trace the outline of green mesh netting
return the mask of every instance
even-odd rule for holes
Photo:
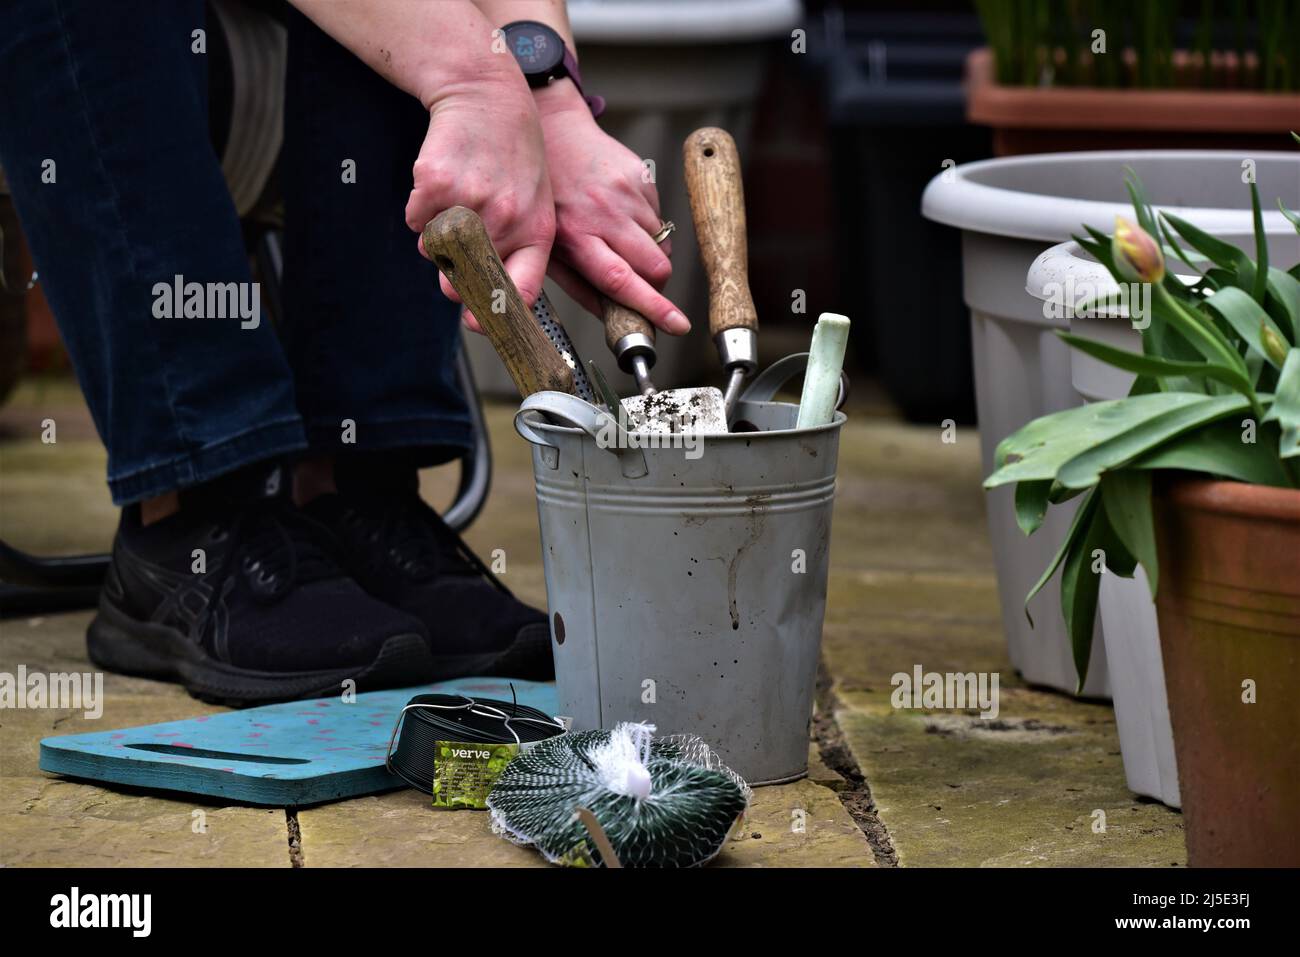
[[[653,725],[624,723],[613,729],[571,733],[533,745],[514,759],[499,778],[487,799],[494,831],[519,844],[533,845],[551,862],[579,866],[603,866],[600,851],[575,812],[581,807],[592,811],[623,867],[688,867],[707,863],[720,851],[729,832],[747,808],[752,792],[741,778],[725,766],[704,742],[693,736],[653,737]]]

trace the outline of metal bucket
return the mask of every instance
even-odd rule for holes
[[[805,775],[826,594],[832,507],[842,412],[829,425],[796,431],[797,405],[770,401],[784,382],[803,371],[807,354],[784,358],[756,378],[739,400],[735,418],[758,430],[700,437],[693,447],[628,448],[647,437],[616,433],[613,417],[571,396],[547,391],[528,397],[515,417],[516,430],[533,444],[533,459],[560,709],[578,729],[610,727],[619,721],[648,721],[663,734],[696,733],[751,784],[778,783]],[[543,414],[570,424],[553,425]]]

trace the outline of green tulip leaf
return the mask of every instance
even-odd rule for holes
[[[1138,424],[1090,446],[1060,466],[1055,478],[1063,485],[1072,488],[1086,488],[1096,484],[1103,472],[1120,468],[1140,456],[1153,450],[1172,438],[1225,417],[1251,408],[1250,400],[1245,396],[1230,395],[1213,397],[1195,396],[1195,400],[1154,416],[1147,416]],[[1186,395],[1182,393],[1160,393],[1161,396]],[[1125,404],[1135,403],[1139,399],[1126,399]]]
[[[1161,219],[1158,225],[1166,247],[1180,260],[1198,276],[1200,283],[1212,283],[1202,271],[1201,268],[1192,261],[1191,257],[1176,240],[1165,221]],[[1181,285],[1180,281],[1176,279],[1174,280]]]
[[[1254,233],[1256,249],[1256,259],[1252,266],[1254,279],[1251,292],[1255,301],[1262,305],[1265,301],[1269,271],[1267,236],[1264,229],[1258,189],[1253,179],[1249,184],[1251,197]]]
[[[1273,320],[1249,294],[1236,287],[1227,287],[1220,290],[1205,300],[1205,305],[1223,318],[1248,345],[1253,350],[1276,368],[1280,368],[1281,364],[1266,348],[1263,342],[1263,330],[1266,326],[1285,343],[1285,338]]]
[[[1121,399],[1097,402],[1058,412],[1031,421],[1000,443],[995,452],[996,471],[984,482],[986,489],[1013,482],[1052,479],[1066,462],[1107,440],[1131,430],[1145,422],[1166,413],[1209,401],[1205,395],[1181,392],[1158,392]]]
[[[1053,480],[1048,498],[1050,504],[1060,504],[1070,500],[1084,493],[1087,490],[1079,489],[1068,489]]]
[[[1176,438],[1130,464],[1129,469],[1155,470],[1160,469],[1176,469],[1199,472],[1219,477],[1268,486],[1285,487],[1291,485],[1286,472],[1273,450],[1264,426],[1260,426],[1254,442],[1245,441],[1243,425],[1234,421],[1223,421]]]
[[[1156,594],[1158,575],[1158,559],[1154,533],[1151,499],[1151,476],[1149,471],[1129,469],[1106,473],[1100,483],[1103,504],[1109,524],[1126,549],[1146,570],[1152,597]]]
[[[1126,166],[1124,170],[1124,183],[1134,209],[1138,224],[1147,233],[1154,238],[1159,237],[1157,222],[1143,184],[1132,167]]]
[[[1097,510],[1099,500],[1096,489],[1091,489],[1076,511],[1070,527],[1060,547],[1054,557],[1038,580],[1024,599],[1024,608],[1027,619],[1032,627],[1033,620],[1029,610],[1029,605],[1032,600],[1050,580],[1066,558],[1077,541],[1089,529],[1093,513]]]
[[[1063,562],[1060,592],[1061,604],[1078,679],[1077,692],[1082,690],[1087,677],[1094,630],[1101,573],[1093,570],[1097,563],[1093,553],[1100,548],[1103,552],[1110,539],[1104,511],[1093,506],[1088,512],[1085,525],[1078,536],[1071,541],[1069,551]],[[1094,503],[1096,496],[1095,490],[1089,501]]]
[[[1288,352],[1277,383],[1273,405],[1265,417],[1265,421],[1277,421],[1281,428],[1281,436],[1279,444],[1279,456],[1284,459],[1300,455],[1300,348],[1291,348]]]
[[[1300,234],[1300,215],[1290,210],[1279,197],[1277,204],[1284,217],[1293,224],[1296,230],[1297,234]]]
[[[1270,267],[1268,274],[1268,291],[1270,300],[1289,322],[1290,328],[1290,341],[1294,344],[1300,345],[1300,282],[1290,274],[1275,267]],[[1279,320],[1278,325],[1282,327],[1283,323]],[[1278,316],[1274,314],[1275,321]]]
[[[1099,539],[1099,546],[1103,553],[1104,571],[1122,578],[1132,578],[1139,563],[1114,529],[1108,515],[1103,515],[1104,503],[1103,493],[1103,506],[1099,508],[1095,522],[1104,522],[1103,534]]]
[[[1053,483],[1049,480],[1022,481],[1016,485],[1014,499],[1017,525],[1026,536],[1030,535],[1039,528],[1044,520]]]
[[[1252,394],[1251,385],[1237,370],[1206,362],[1173,360],[1151,355],[1139,355],[1093,340],[1058,331],[1061,339],[1081,351],[1117,368],[1143,375],[1158,377],[1205,377],[1222,383],[1246,396]]]
[[[1240,268],[1243,263],[1250,264],[1243,252],[1234,246],[1206,233],[1185,220],[1169,212],[1162,212],[1162,218],[1170,224],[1187,243],[1222,269],[1235,273],[1240,277]],[[1251,271],[1252,279],[1254,270],[1252,264]]]

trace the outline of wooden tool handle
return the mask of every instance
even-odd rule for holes
[[[502,263],[479,216],[468,208],[458,206],[446,209],[424,227],[421,240],[423,247],[475,317],[505,365],[511,378],[523,397],[546,390],[574,393],[574,379],[572,371],[553,346],[524,302]]]
[[[655,327],[639,313],[600,294],[599,303],[601,308],[607,346],[617,357],[616,345],[626,336],[639,333],[648,337],[652,345],[655,340]]]
[[[688,193],[701,255],[710,284],[710,331],[713,337],[726,330],[737,328],[757,329],[757,316],[748,283],[746,225],[740,161],[734,141],[726,131],[710,127],[697,130],[688,137],[684,145],[684,163]]]

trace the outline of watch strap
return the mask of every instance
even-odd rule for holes
[[[565,43],[563,57],[561,65],[565,75],[571,79],[586,102],[594,118],[598,118],[605,111],[606,103],[604,98],[598,95],[587,95],[584,91],[578,64],[571,51]]]

